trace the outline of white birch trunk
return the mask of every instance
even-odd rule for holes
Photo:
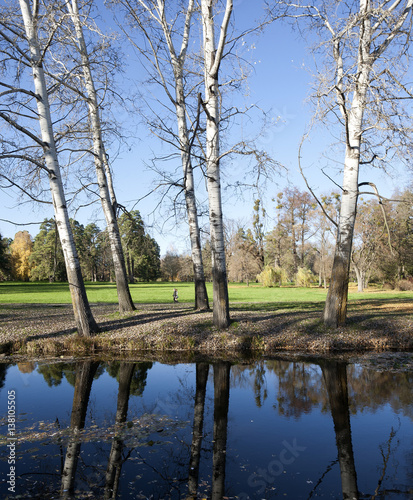
[[[361,120],[350,127],[350,137],[352,140],[352,147],[347,147],[344,169],[343,191],[341,201],[339,224],[334,258],[331,279],[326,301],[324,312],[324,320],[325,324],[335,327],[346,322],[349,273],[351,258],[352,243],[356,213],[358,193],[359,155],[361,128]]]
[[[185,107],[183,103],[184,97],[184,91],[181,70],[179,78],[176,81],[176,92],[177,96],[176,109],[178,124],[181,153],[181,157],[184,177],[184,189],[188,221],[191,246],[191,253],[194,272],[195,294],[195,309],[200,310],[209,310],[209,304],[205,281],[200,235],[194,185],[194,180],[190,154],[190,147],[189,136],[185,113]]]
[[[337,100],[346,128],[346,149],[343,185],[338,232],[330,287],[328,293],[324,311],[324,321],[326,325],[335,327],[345,323],[347,307],[348,284],[354,226],[356,214],[358,193],[358,180],[360,160],[360,149],[363,132],[363,117],[366,105],[366,97],[373,65],[382,55],[398,34],[402,33],[404,23],[410,17],[413,1],[407,0],[401,13],[395,16],[394,11],[403,3],[399,0],[389,4],[383,3],[379,17],[370,0],[360,0],[359,17],[360,21],[358,34],[359,38],[357,68],[354,79],[353,97],[351,107],[347,112],[344,96],[350,92],[343,88],[344,70],[340,47],[341,39],[333,37],[337,76],[336,88],[337,92]],[[371,52],[372,39],[376,45]]]
[[[37,100],[37,106],[46,166],[49,172],[49,181],[55,215],[56,224],[63,251],[71,295],[77,331],[80,336],[89,336],[99,330],[92,315],[86,294],[79,261],[70,225],[54,138],[46,82],[42,65],[42,59],[37,34],[36,18],[37,13],[32,14],[30,6],[30,0],[19,0],[23,20],[30,51],[30,57]]]
[[[118,205],[116,195],[114,190],[113,181],[112,171],[111,170],[106,152],[104,148],[103,149],[103,157],[105,170],[108,186],[111,201],[112,207],[115,217],[117,217],[117,211]]]
[[[89,117],[92,130],[94,156],[96,173],[102,207],[106,221],[114,267],[117,288],[119,307],[120,312],[125,312],[135,310],[128,285],[125,262],[117,220],[112,201],[109,190],[109,186],[105,170],[109,168],[106,160],[106,156],[102,136],[98,100],[86,45],[80,20],[77,0],[72,0],[66,4],[75,29],[79,52],[82,60],[83,70],[85,85],[88,97]],[[111,187],[112,193],[112,199],[115,198],[112,184]]]
[[[226,265],[220,180],[219,149],[219,84],[218,80],[219,68],[222,58],[228,24],[232,12],[233,0],[227,0],[218,48],[215,47],[215,28],[213,12],[213,0],[202,0],[201,5],[203,33],[205,76],[206,143],[206,165],[209,208],[213,286],[213,324],[219,328],[228,328],[230,321]]]
[[[195,291],[195,310],[209,310],[209,305],[204,273],[196,200],[192,165],[191,160],[191,147],[186,115],[186,108],[183,73],[194,6],[194,0],[189,0],[186,15],[185,24],[180,51],[178,56],[171,37],[170,29],[165,16],[165,0],[158,0],[159,21],[162,28],[171,59],[175,85],[175,104],[182,164],[184,179],[184,189],[191,247],[191,255],[193,264]]]
[[[368,84],[372,65],[370,53],[371,35],[369,11],[370,7],[370,0],[361,0],[360,5],[360,14],[364,16],[360,32],[357,81],[355,87],[351,107],[348,113],[348,120],[345,115],[347,131],[347,141],[344,165],[343,182],[337,238],[330,285],[324,310],[324,321],[326,325],[336,327],[345,323],[347,312],[348,285],[353,236],[357,206],[361,141],[363,130],[362,130]],[[342,62],[337,60],[338,65]]]
[[[356,274],[358,287],[358,292],[360,293],[364,291],[365,285],[365,280],[366,272],[358,267],[359,266],[353,262],[353,266]]]

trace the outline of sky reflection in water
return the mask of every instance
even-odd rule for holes
[[[75,363],[37,364],[28,362],[15,365],[0,364],[0,402],[3,416],[7,414],[7,392],[15,389],[17,410],[16,483],[15,493],[8,491],[7,420],[2,421],[0,476],[0,498],[74,498],[214,498],[264,499],[279,498],[306,499],[318,497],[341,498],[413,499],[413,372],[379,372],[360,365],[322,359],[307,362],[283,358],[250,364],[223,362],[172,365],[148,362],[108,362],[84,361]]]

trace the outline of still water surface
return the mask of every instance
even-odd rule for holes
[[[413,372],[380,372],[361,365],[325,359],[302,361],[283,358],[263,361],[251,364],[220,361],[189,364],[164,364],[156,362],[99,362],[95,360],[48,364],[38,363],[0,364],[0,392],[1,416],[7,415],[7,394],[15,390],[16,412],[16,431],[11,441],[6,418],[2,419],[0,474],[0,498],[103,498],[172,499],[184,498],[293,499],[328,498],[413,499]],[[10,455],[10,442],[15,444],[15,491],[9,491]]]

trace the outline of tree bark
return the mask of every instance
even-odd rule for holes
[[[292,207],[291,210],[291,221],[290,219],[291,229],[292,249],[294,268],[294,273],[295,275],[298,271],[299,263],[300,263],[300,259],[298,255],[297,248],[296,233],[295,226],[294,207]]]
[[[218,79],[219,69],[223,54],[227,29],[233,6],[232,0],[227,0],[224,18],[221,27],[221,34],[217,49],[215,45],[215,27],[213,11],[213,0],[202,0],[201,5],[203,32],[205,79],[205,101],[204,105],[206,114],[206,165],[209,208],[213,288],[213,321],[215,326],[221,329],[227,328],[230,324],[228,291],[224,236],[220,178],[219,127],[219,83]]]
[[[100,121],[98,100],[90,65],[89,57],[80,19],[77,0],[72,0],[66,4],[74,26],[75,30],[78,47],[81,58],[85,85],[88,97],[89,116],[92,130],[93,147],[95,167],[101,202],[107,226],[115,274],[119,306],[120,312],[126,312],[135,310],[128,284],[124,255],[123,253],[119,229],[114,208],[114,204],[111,199],[107,177],[105,170],[108,169],[105,150],[102,135],[101,123]],[[113,186],[110,185],[112,193],[114,198]]]
[[[331,279],[324,310],[324,323],[328,326],[336,327],[345,323],[347,312],[348,284],[354,228],[356,215],[358,194],[358,183],[363,119],[366,103],[366,97],[372,64],[372,59],[370,53],[371,38],[370,17],[370,0],[361,0],[360,5],[360,13],[362,17],[360,30],[359,51],[357,66],[357,81],[350,110],[346,111],[341,88],[342,68],[341,56],[336,46],[335,57],[338,70],[338,81],[337,86],[338,100],[346,125],[346,134],[347,140],[343,178],[343,188],[340,207],[340,213],[335,251]]]
[[[32,14],[29,0],[19,0],[30,52],[30,61],[32,68],[37,104],[38,114],[46,166],[48,170],[50,187],[55,215],[56,224],[63,251],[71,295],[77,331],[80,336],[87,336],[100,331],[93,317],[87,297],[81,272],[80,264],[69,220],[54,137],[46,82],[42,64],[42,57],[37,35],[37,20]]]
[[[358,194],[358,179],[360,160],[360,149],[364,133],[363,118],[366,106],[367,89],[372,88],[372,67],[396,38],[410,36],[411,26],[405,26],[405,22],[411,15],[413,0],[390,2],[384,2],[378,7],[370,0],[360,0],[358,15],[352,19],[357,19],[358,46],[357,59],[351,69],[352,78],[351,86],[347,88],[347,71],[344,67],[342,46],[350,35],[344,30],[336,34],[323,14],[323,21],[330,34],[333,45],[333,54],[336,65],[336,81],[334,87],[336,93],[338,106],[340,110],[345,128],[346,149],[343,184],[338,231],[330,288],[327,297],[324,313],[324,320],[327,325],[334,327],[345,323],[346,317],[349,271]],[[352,95],[351,105],[348,109],[346,101]],[[376,116],[377,124],[381,122],[383,116]],[[379,113],[384,113],[381,105]],[[372,51],[372,40],[374,43]]]
[[[184,174],[184,185],[185,199],[188,219],[192,258],[194,274],[195,294],[195,309],[200,310],[209,310],[209,302],[206,288],[199,227],[195,193],[193,171],[191,161],[189,136],[185,114],[184,101],[184,92],[182,76],[182,70],[176,80],[176,92],[177,96],[176,107],[178,122],[181,156]]]
[[[358,287],[358,291],[359,293],[364,291],[365,285],[365,272],[356,265],[353,260],[353,266],[356,274]]]
[[[165,91],[175,107],[177,120],[179,141],[183,171],[183,183],[191,246],[191,255],[193,264],[195,291],[195,310],[209,310],[209,302],[206,288],[199,227],[191,155],[191,146],[186,115],[186,103],[184,81],[184,68],[194,7],[194,0],[188,0],[181,46],[179,55],[175,49],[171,34],[171,27],[168,23],[165,14],[165,0],[160,0],[158,4],[158,9],[159,20],[168,49],[174,77],[175,100],[169,92],[163,74],[160,75]],[[161,71],[158,65],[158,72]],[[141,5],[146,5],[141,1]]]
[[[52,281],[53,283],[56,279],[57,261],[58,239],[58,233],[56,223],[54,220],[55,228],[54,248],[53,257],[53,268]]]

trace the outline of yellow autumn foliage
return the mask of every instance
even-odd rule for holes
[[[26,231],[19,231],[15,236],[14,240],[10,246],[12,274],[15,280],[26,281],[29,281],[31,267],[29,259],[32,252],[33,243],[31,235]]]

